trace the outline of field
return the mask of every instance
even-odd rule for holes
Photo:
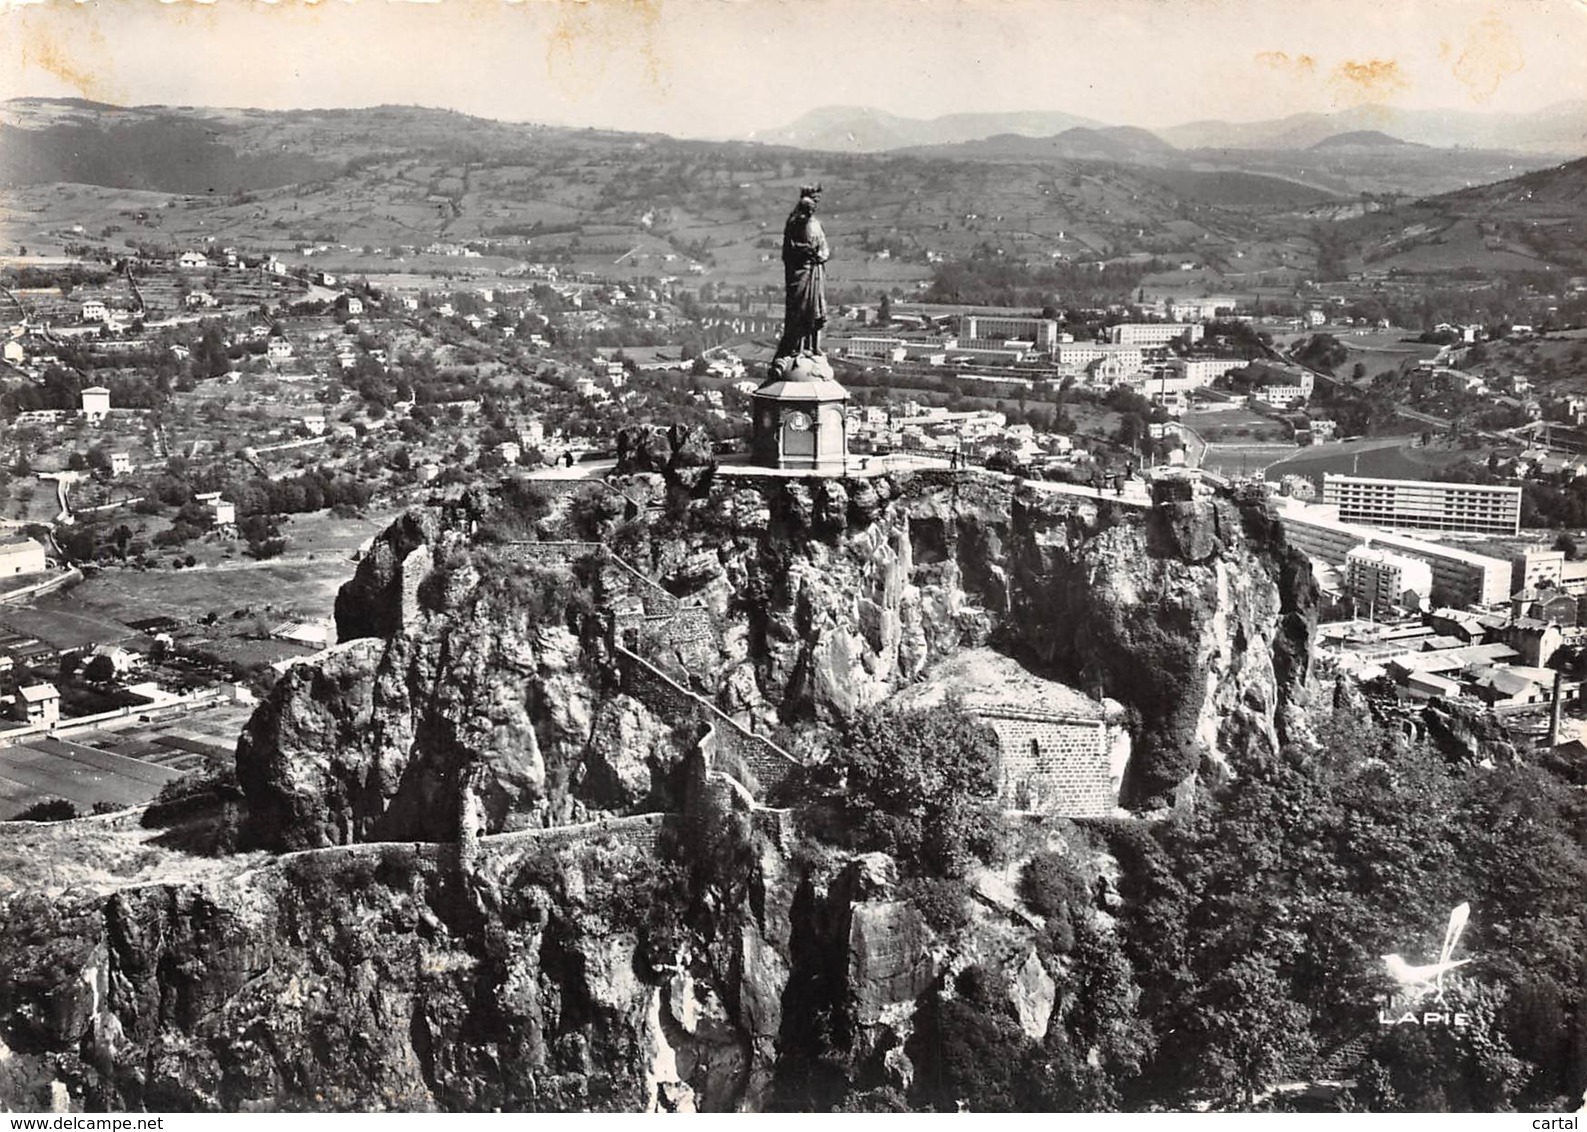
[[[136,635],[130,624],[155,617],[170,617],[192,625],[212,613],[220,624],[241,621],[256,610],[276,619],[315,620],[330,617],[337,588],[352,575],[354,567],[345,557],[333,555],[311,561],[243,563],[221,567],[175,571],[106,570],[68,590],[47,595],[32,607],[0,610],[0,624],[40,639],[59,649],[78,648],[98,642],[125,640]]]
[[[1237,445],[1284,442],[1290,440],[1290,429],[1282,422],[1249,409],[1244,408],[1211,413],[1187,413],[1180,423],[1193,430],[1208,444],[1232,444]]]
[[[1208,447],[1201,456],[1201,468],[1227,477],[1239,479],[1260,475],[1271,465],[1293,455],[1297,448],[1292,444],[1227,444]]]
[[[1328,472],[1403,479],[1430,479],[1440,469],[1462,461],[1482,457],[1482,452],[1442,447],[1422,447],[1404,438],[1378,438],[1367,440],[1318,445],[1299,449],[1291,456],[1267,467],[1266,478],[1276,480],[1285,475],[1298,475],[1312,479],[1320,489],[1323,475]]]
[[[150,800],[165,783],[181,776],[178,769],[47,736],[0,748],[0,820],[7,820],[35,803],[52,798],[66,799],[85,811],[98,804],[126,807]]]
[[[69,800],[84,814],[97,804],[125,807],[150,801],[165,782],[210,765],[230,763],[238,736],[252,709],[231,703],[148,723],[132,721],[128,725],[77,732],[66,739],[40,738],[0,748],[0,821],[8,820],[31,805],[52,798]]]

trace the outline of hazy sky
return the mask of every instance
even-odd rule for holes
[[[324,0],[319,1],[0,0],[0,98],[22,95],[77,96],[115,103],[303,107],[411,103],[507,119],[727,137],[785,124],[816,105],[861,103],[917,118],[970,110],[1062,110],[1111,122],[1157,127],[1209,116],[1243,121],[1379,101],[1397,107],[1527,110],[1587,94],[1587,0],[855,0]]]

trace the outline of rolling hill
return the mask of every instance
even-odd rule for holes
[[[1049,137],[1038,137],[1009,133],[969,141],[906,148],[898,151],[917,156],[966,160],[1017,161],[1060,159],[1113,161],[1140,164],[1155,164],[1175,161],[1178,152],[1173,147],[1148,131],[1131,127],[1073,127]]]
[[[1366,105],[1332,113],[1303,113],[1270,120],[1239,122],[1216,120],[1197,121],[1157,130],[1157,134],[1181,149],[1252,149],[1275,150],[1306,149],[1337,135],[1365,131],[1380,131],[1421,145],[1501,150],[1566,156],[1587,153],[1587,101],[1568,101],[1528,113],[1481,113],[1453,110],[1409,110],[1378,105]]]
[[[837,286],[877,287],[925,279],[934,262],[979,253],[1038,263],[1161,257],[1217,262],[1241,254],[1248,269],[1307,258],[1299,212],[1335,195],[1283,179],[1062,157],[993,162],[893,154],[820,153],[781,146],[500,123],[414,107],[288,112],[148,107],[132,109],[30,99],[0,107],[7,155],[0,243],[58,250],[66,243],[177,249],[209,238],[291,255],[311,246],[349,270],[379,271],[395,257],[453,270],[462,262],[425,260],[425,246],[484,240],[501,247],[496,269],[526,258],[568,263],[578,270],[663,275],[702,265],[709,280],[761,283],[774,274],[775,232],[800,182],[822,180],[828,228],[848,245],[829,276]],[[1165,151],[1167,146],[1139,132],[1069,127],[1071,152]]]
[[[1344,223],[1341,227],[1363,265],[1408,270],[1432,269],[1574,271],[1587,270],[1587,162],[1584,158],[1492,183],[1414,201]]]
[[[1345,149],[1393,149],[1409,147],[1420,148],[1429,148],[1418,143],[1408,142],[1377,130],[1357,130],[1333,135],[1307,147],[1310,152]]]
[[[1463,173],[1515,171],[1504,156],[1384,144],[1325,146],[1309,153],[1180,151],[1146,131],[1073,125],[1043,137],[1006,136],[901,154],[819,152],[750,142],[718,142],[496,122],[414,107],[285,112],[159,107],[124,108],[34,98],[0,105],[4,176],[0,241],[42,249],[98,240],[112,250],[138,246],[177,248],[210,238],[287,253],[313,246],[354,270],[375,271],[432,243],[489,242],[499,269],[525,257],[567,263],[579,270],[665,275],[699,265],[710,280],[760,284],[774,274],[775,230],[799,183],[817,179],[828,185],[822,211],[847,249],[833,266],[833,284],[867,289],[925,279],[936,262],[975,254],[1039,264],[1158,258],[1254,273],[1304,271],[1313,260],[1316,224],[1337,224],[1363,261],[1458,264],[1462,254],[1503,269],[1580,259],[1581,162],[1496,186],[1394,207],[1390,197],[1374,200],[1368,217],[1358,194],[1365,177],[1398,186],[1434,182],[1447,189]]]

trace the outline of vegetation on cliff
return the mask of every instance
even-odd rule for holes
[[[997,740],[990,728],[955,703],[934,710],[904,711],[884,707],[861,712],[840,727],[831,756],[817,767],[805,787],[827,798],[834,808],[836,821],[828,834],[848,847],[864,852],[885,852],[903,863],[906,870],[939,877],[961,877],[976,859],[987,859],[995,851],[997,814],[992,802],[996,792]]]
[[[1248,1103],[1268,1086],[1308,1073],[1318,1057],[1352,1042],[1367,1055],[1353,1103],[1379,1110],[1558,1108],[1587,1085],[1587,927],[1579,913],[1579,894],[1587,880],[1587,804],[1544,770],[1516,763],[1485,767],[1447,760],[1426,743],[1411,744],[1348,705],[1319,727],[1320,748],[1287,747],[1274,758],[1250,761],[1195,808],[1151,830],[1111,826],[1106,834],[1124,869],[1122,936],[1143,991],[1140,1008],[1161,1041],[1132,1094],[1138,1100],[1170,1104],[1201,1092],[1225,1104]],[[1474,909],[1463,949],[1476,960],[1462,971],[1451,1009],[1469,1009],[1472,1025],[1437,1033],[1381,1025],[1377,1016],[1391,988],[1380,955],[1434,956],[1449,909],[1466,900]]]

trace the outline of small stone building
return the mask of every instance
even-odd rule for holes
[[[1117,800],[1111,774],[1111,739],[1105,719],[1068,716],[1010,705],[978,704],[971,709],[996,732],[1001,750],[999,797],[1004,808],[1071,816],[1105,816],[1111,813]]]
[[[1129,752],[1129,735],[1122,725],[1122,708],[1110,701],[1099,701],[1071,687],[1030,672],[1012,658],[984,647],[960,651],[933,668],[925,680],[902,691],[896,698],[900,708],[930,710],[954,697],[968,713],[988,725],[997,737],[1000,757],[997,772],[999,803],[1004,809],[1073,817],[1108,816],[1114,811]]]

